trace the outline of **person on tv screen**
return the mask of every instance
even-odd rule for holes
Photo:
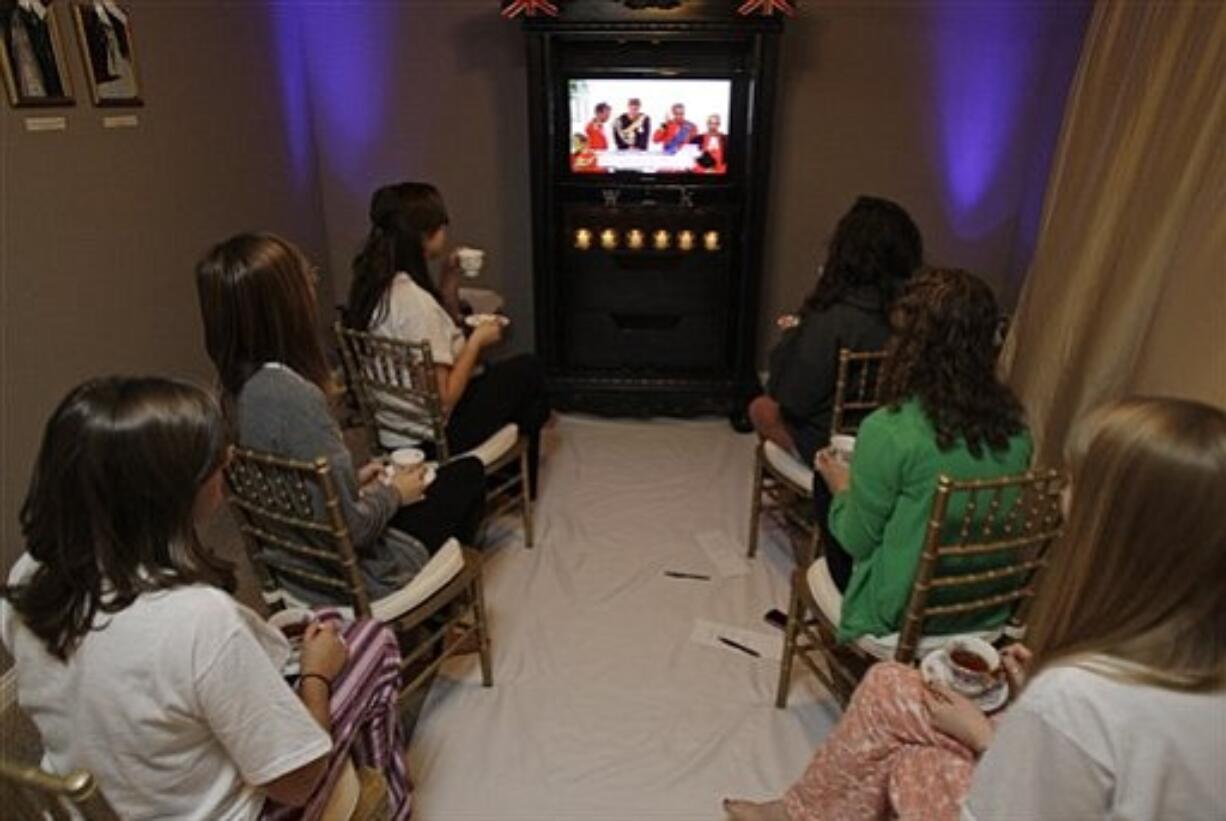
[[[683,104],[677,103],[671,107],[671,119],[660,126],[653,136],[654,142],[663,144],[663,151],[667,154],[675,154],[685,145],[691,142],[698,133],[697,126],[685,119],[685,108]]]
[[[585,131],[588,147],[593,151],[608,151],[609,145],[605,129],[611,115],[611,107],[608,103],[602,102],[595,107],[595,115],[587,125]]]
[[[707,120],[707,131],[695,137],[692,141],[699,146],[701,151],[697,161],[695,170],[699,173],[718,174],[724,173],[726,169],[726,153],[727,135],[721,131],[721,117],[717,114],[711,114]]]
[[[592,149],[590,140],[585,134],[577,133],[573,135],[573,150],[571,156],[571,165],[573,173],[600,173],[604,170],[600,167],[597,155]]]
[[[631,97],[628,101],[628,111],[618,117],[615,123],[614,136],[618,150],[634,149],[639,150],[646,150],[648,146],[651,124],[650,117],[641,112],[641,99]]]

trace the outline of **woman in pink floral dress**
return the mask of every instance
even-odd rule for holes
[[[1226,757],[1226,608],[1226,532],[1220,517],[1226,506],[1226,413],[1216,407],[1174,399],[1131,399],[1094,413],[1072,438],[1067,459],[1075,495],[1062,544],[1055,550],[1027,639],[1034,654],[1017,645],[1003,653],[1014,701],[998,726],[967,699],[948,690],[926,687],[915,669],[892,663],[874,666],[856,692],[843,719],[815,755],[801,779],[778,800],[762,804],[728,799],[723,806],[735,821],[848,821],[855,819],[1085,819],[1220,818],[1226,792],[1219,765]]]

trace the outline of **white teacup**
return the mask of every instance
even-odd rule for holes
[[[306,627],[316,619],[314,613],[309,609],[291,607],[275,612],[269,616],[268,623],[283,633],[294,647],[301,643]]]
[[[483,250],[467,247],[463,247],[456,250],[456,256],[462,272],[469,278],[474,278],[478,276],[483,266],[485,253]]]
[[[414,468],[422,464],[425,460],[425,455],[422,450],[415,448],[401,448],[392,452],[391,457],[391,463],[398,470],[404,471]]]
[[[856,440],[856,436],[836,434],[830,437],[830,445],[838,459],[845,464],[850,464],[855,447]]]
[[[1001,659],[998,651],[987,642],[973,637],[953,639],[945,648],[945,652],[950,673],[950,685],[954,690],[971,697],[978,695],[991,687],[998,680],[1001,667]]]

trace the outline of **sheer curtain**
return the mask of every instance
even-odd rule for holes
[[[1178,395],[1226,406],[1226,2],[1133,3],[1099,0],[1088,31],[1051,174],[1036,252],[1002,358],[1004,373],[1027,407],[1042,463],[1058,463],[1070,425],[1086,411],[1112,398],[1131,393]]]

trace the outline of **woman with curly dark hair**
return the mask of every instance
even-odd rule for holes
[[[938,269],[914,279],[890,311],[892,332],[880,382],[883,407],[866,417],[859,430],[851,466],[846,466],[829,449],[818,453],[814,465],[834,497],[826,520],[829,536],[824,567],[843,594],[839,635],[845,641],[864,635],[884,636],[898,631],[918,563],[938,475],[961,480],[990,478],[1024,472],[1029,466],[1033,447],[1019,401],[995,376],[995,339],[999,310],[990,288],[967,271]]]
[[[778,319],[784,334],[770,356],[770,379],[765,393],[750,404],[748,416],[759,434],[810,464],[817,450],[825,446],[829,438],[839,352],[843,348],[860,351],[881,350],[889,336],[888,309],[895,296],[922,263],[922,240],[918,228],[904,209],[891,200],[861,195],[839,222],[829,245],[826,259],[814,289],[797,313]]]

